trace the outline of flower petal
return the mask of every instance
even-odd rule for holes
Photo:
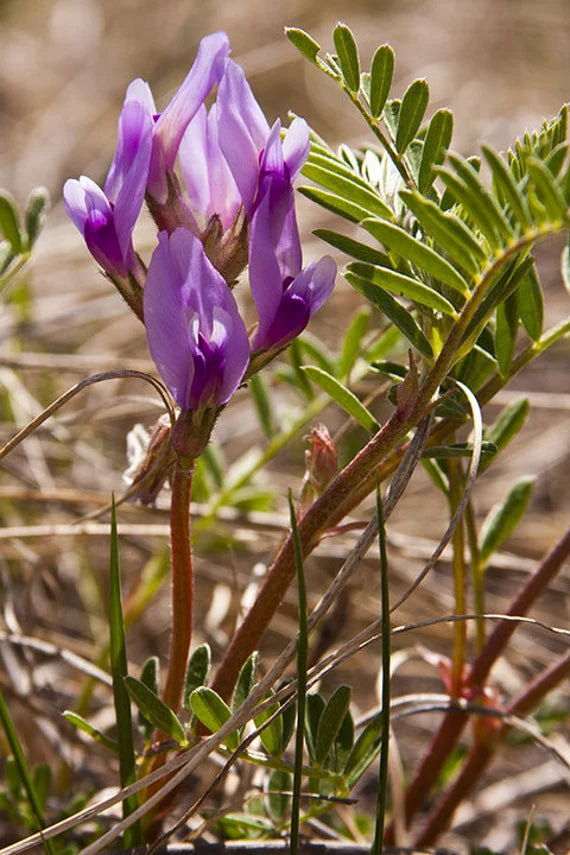
[[[269,126],[246,80],[242,69],[233,60],[228,60],[218,88],[217,109],[220,145],[238,188],[248,216],[250,215],[256,192],[259,173],[259,154],[265,145],[270,131]]]
[[[183,410],[194,410],[204,406],[218,407],[226,403],[235,391],[245,372],[249,357],[247,332],[232,294],[225,281],[206,257],[201,242],[187,230],[179,228],[170,235],[163,231],[159,236],[159,246],[151,259],[144,294],[145,322],[151,354],[164,381]]]
[[[290,181],[294,181],[306,161],[310,151],[310,142],[309,129],[307,124],[303,119],[296,117],[287,131],[283,143],[283,151],[285,162],[289,170]]]
[[[241,203],[241,199],[236,185],[218,142],[217,112],[215,103],[207,114],[204,104],[200,108],[184,134],[179,151],[180,166],[184,177],[192,211],[201,229],[205,229],[212,215],[219,215],[224,231],[229,227],[235,218]]]
[[[224,61],[229,53],[229,40],[225,33],[219,32],[208,35],[201,40],[195,61],[186,78],[168,105],[158,119],[155,126],[153,146],[148,185],[149,192],[158,202],[165,202],[167,194],[167,185],[166,174],[173,169],[179,146],[186,129],[214,85],[219,82],[223,69]]]

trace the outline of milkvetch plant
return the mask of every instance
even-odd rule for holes
[[[402,821],[416,846],[431,846],[451,821],[454,810],[485,769],[502,737],[563,681],[570,665],[567,653],[537,675],[530,685],[501,707],[491,673],[516,627],[570,554],[570,532],[566,532],[516,592],[505,616],[488,613],[485,575],[490,559],[525,514],[534,482],[520,479],[480,528],[475,515],[473,486],[525,424],[527,400],[506,406],[493,423],[485,426],[481,410],[521,369],[570,333],[568,318],[544,331],[543,292],[533,250],[542,238],[569,232],[568,107],[501,154],[484,144],[481,156],[464,157],[452,151],[453,115],[443,108],[428,117],[429,87],[425,79],[414,80],[399,99],[392,96],[395,53],[381,44],[364,72],[351,29],[340,23],[333,32],[335,53],[324,53],[308,33],[293,27],[286,32],[291,43],[349,99],[372,139],[367,147],[333,149],[298,117],[283,132],[279,119],[270,128],[222,32],[203,37],[192,69],[164,111],[158,114],[148,84],[138,79],[129,85],[119,120],[117,149],[103,190],[85,176],[64,185],[65,207],[93,256],[144,326],[169,418],[156,424],[144,459],[134,476],[133,495],[150,503],[169,479],[172,612],[170,657],[163,687],[155,657],[143,665],[140,680],[127,673],[115,532],[113,541],[111,609],[114,695],[120,737],[115,743],[74,712],[68,720],[120,756],[125,818],[83,852],[92,855],[126,832],[129,845],[157,832],[171,792],[215,750],[224,761],[221,780],[234,763],[245,762],[265,768],[265,806],[217,818],[219,834],[232,837],[290,835],[293,852],[298,844],[300,823],[329,814],[337,802],[343,803],[380,753],[374,853],[398,841],[399,824],[387,815],[390,713],[399,706],[390,685],[390,636],[415,628],[390,626],[395,611],[425,579],[449,543],[451,552],[453,616],[451,655],[435,658],[445,692],[441,723],[406,789]],[[332,401],[360,428],[359,447],[339,469],[336,444],[323,424],[312,428],[298,507],[290,496],[291,525],[214,670],[206,644],[191,652],[194,605],[189,511],[193,477],[211,501],[204,528],[223,504],[238,504],[257,471]],[[390,516],[419,464],[446,501],[450,521],[443,537],[409,590],[392,603],[386,532]],[[337,354],[303,332],[333,291],[337,266],[328,254],[304,265],[295,207],[295,180],[310,180],[298,190],[337,217],[337,226],[314,233],[348,259],[343,276],[366,302],[352,320]],[[380,546],[381,615],[337,652],[308,666],[310,634],[345,591],[353,571],[378,535]],[[268,447],[225,478],[210,441],[213,428],[240,387],[248,385]],[[340,686],[328,696],[310,689],[337,664],[381,636],[383,658],[379,708],[359,723],[352,717],[350,686]],[[304,561],[325,536],[362,528],[357,544],[312,612],[307,614]],[[299,587],[299,633],[261,677],[258,648],[295,576]],[[273,366],[273,377],[291,384],[304,408],[291,425],[280,428],[265,380]],[[145,202],[157,226],[156,245],[147,264],[133,246],[133,230]],[[472,747],[457,778],[442,792],[442,772],[468,720],[472,723]],[[126,691],[139,710],[143,748],[137,774]],[[258,315],[253,329],[247,330],[240,307],[246,280]],[[376,511],[365,526],[349,516],[363,500],[376,494]],[[14,250],[13,222],[0,205],[4,234]],[[3,455],[55,410],[51,408],[3,449]],[[390,414],[381,422],[373,399],[385,395]],[[561,273],[568,286],[570,261],[565,247]],[[439,786],[424,823],[416,817]],[[200,795],[181,822],[195,813],[207,795]],[[375,392],[362,401],[358,380]],[[297,674],[279,683],[296,658]],[[470,621],[476,630],[471,655],[468,634]],[[216,482],[217,492],[208,493],[206,474]],[[340,815],[332,824],[350,834]]]

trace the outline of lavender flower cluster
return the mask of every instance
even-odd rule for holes
[[[279,120],[270,128],[239,66],[229,56],[229,38],[222,32],[203,37],[192,69],[164,111],[158,115],[148,83],[138,79],[129,84],[118,124],[118,145],[103,191],[88,177],[67,180],[63,190],[67,212],[84,237],[87,247],[146,327],[150,351],[161,376],[183,413],[215,411],[229,400],[241,382],[254,354],[276,352],[301,332],[332,291],[337,267],[328,255],[304,268],[294,203],[293,182],[307,158],[310,147],[308,125],[300,118],[295,119],[283,137]],[[133,248],[133,231],[145,200],[159,230],[158,243],[147,270]],[[250,340],[231,289],[246,264],[259,321]],[[208,110],[205,101],[215,87],[217,97]]]

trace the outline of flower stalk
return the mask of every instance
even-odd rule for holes
[[[190,533],[190,507],[192,476],[194,466],[193,461],[178,461],[173,475],[170,520],[172,575],[172,628],[168,669],[163,695],[164,702],[175,712],[179,709],[182,698],[186,669],[191,642],[193,623],[193,572]]]

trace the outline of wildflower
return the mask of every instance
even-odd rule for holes
[[[151,156],[153,121],[148,107],[151,96],[147,84],[138,78],[129,85],[118,123],[118,143],[115,155],[103,190],[87,176],[66,180],[63,192],[67,213],[82,234],[91,253],[119,288],[129,303],[137,299],[133,292],[133,283],[129,281],[129,273],[141,288],[144,277],[141,264],[135,254],[132,243],[132,233],[143,202]]]
[[[282,348],[305,328],[310,318],[323,304],[333,291],[337,265],[327,255],[302,269],[302,254],[295,212],[291,173],[303,161],[300,154],[303,126],[293,124],[289,132],[293,131],[290,146],[288,134],[282,147],[280,143],[280,126],[277,122],[273,129],[262,159],[259,198],[251,224],[249,256],[249,275],[252,294],[258,310],[259,322],[252,344],[253,351]]]
[[[202,39],[195,62],[185,80],[162,114],[157,115],[152,93],[147,83],[138,78],[129,85],[118,123],[118,145],[103,190],[87,176],[81,176],[80,180],[70,179],[64,184],[64,199],[67,213],[82,234],[91,253],[118,287],[129,304],[142,319],[141,304],[145,270],[133,250],[132,233],[147,192],[159,202],[166,202],[168,187],[181,139],[189,123],[222,73],[224,60],[229,52],[229,43],[225,33],[215,33]]]
[[[207,258],[200,241],[185,229],[179,228],[170,235],[166,231],[159,233],[159,243],[150,262],[144,294],[144,314],[150,352],[161,376],[182,411],[182,423],[189,425],[194,432],[192,449],[185,448],[184,456],[196,456],[206,442],[220,408],[232,397],[242,379],[249,361],[249,346],[247,332],[233,296],[224,279]]]

